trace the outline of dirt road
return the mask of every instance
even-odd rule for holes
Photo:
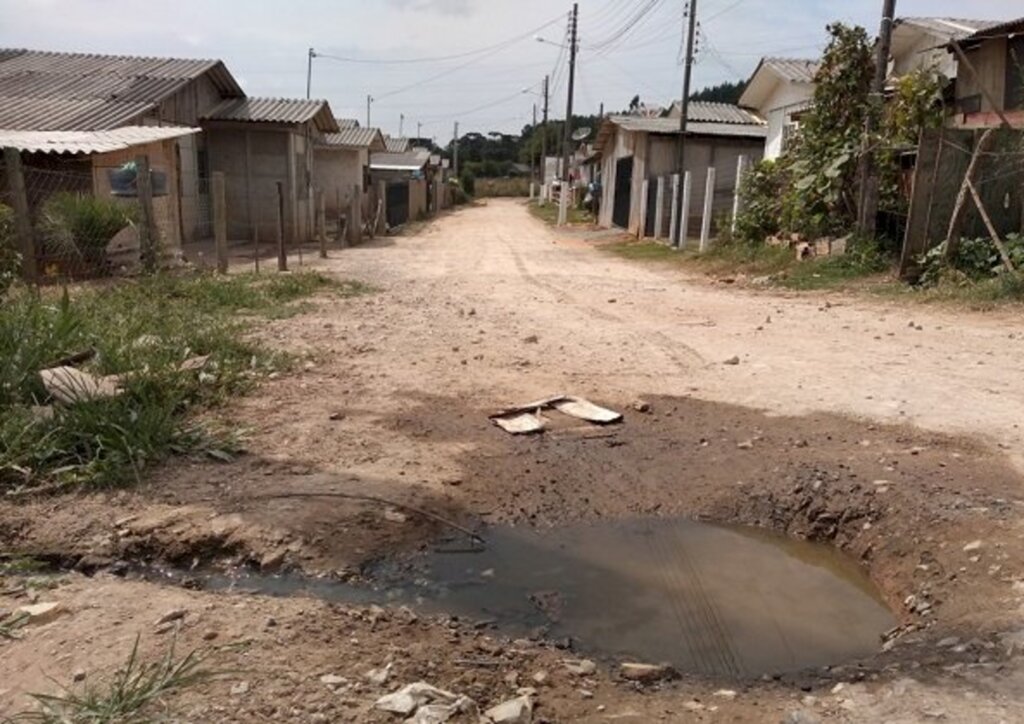
[[[538,714],[550,721],[667,720],[816,721],[1013,721],[1024,720],[1024,531],[1022,524],[1024,322],[1007,314],[970,315],[922,307],[899,307],[831,294],[795,295],[747,291],[687,278],[674,268],[633,264],[604,253],[582,234],[552,232],[513,201],[490,201],[486,206],[458,210],[416,231],[332,254],[319,268],[375,286],[376,293],[348,300],[322,300],[309,312],[265,328],[267,342],[303,356],[296,369],[216,414],[249,431],[251,454],[231,464],[173,462],[138,491],[0,506],[0,540],[10,549],[59,552],[96,576],[73,575],[51,592],[71,613],[1,647],[0,708],[25,707],[24,692],[50,688],[45,675],[69,682],[75,669],[115,667],[137,632],[147,653],[161,650],[152,622],[163,609],[186,608],[180,646],[248,638],[255,646],[222,656],[245,671],[245,692],[233,680],[212,682],[172,699],[196,720],[390,720],[368,708],[378,694],[419,678],[490,704],[512,695],[538,669],[556,673],[538,691]],[[644,693],[616,681],[607,666],[584,680],[565,671],[549,641],[510,643],[490,628],[291,598],[279,600],[122,581],[109,571],[126,561],[289,568],[358,579],[369,560],[420,546],[439,530],[431,520],[365,502],[260,497],[327,490],[370,495],[433,511],[462,524],[505,523],[542,527],[566,521],[655,515],[751,524],[834,545],[863,562],[905,628],[880,655],[858,664],[769,682],[723,682],[691,678]],[[610,437],[592,437],[571,426],[529,440],[509,437],[488,423],[489,411],[557,393],[578,394],[627,413]],[[365,682],[364,672],[391,662],[395,671],[386,686]],[[483,652],[501,664],[476,670],[453,662]],[[347,682],[327,687],[319,679],[337,673]],[[739,695],[713,695],[726,685]]]

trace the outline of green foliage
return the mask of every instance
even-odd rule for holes
[[[21,260],[16,241],[14,211],[8,206],[0,203],[0,299],[3,297],[18,277]]]
[[[988,238],[962,239],[958,245],[955,257],[948,266],[945,261],[947,245],[945,241],[932,248],[919,259],[923,271],[919,279],[921,285],[930,286],[942,283],[950,283],[966,285],[1003,276],[1012,277],[1007,271],[992,239]],[[1024,270],[1024,234],[1009,234],[1004,240],[1008,255],[1015,268]]]
[[[557,204],[546,202],[535,202],[529,204],[529,210],[532,215],[550,225],[556,225],[559,211]],[[588,209],[580,208],[570,205],[567,211],[567,223],[571,225],[586,225],[595,223],[595,219]]]
[[[296,308],[292,301],[326,288],[343,295],[363,292],[362,285],[341,284],[314,273],[262,277],[243,275],[226,278],[204,275],[187,277],[159,276],[57,298],[27,292],[13,293],[0,309],[0,488],[82,484],[115,485],[136,481],[143,468],[175,452],[207,453],[222,458],[237,446],[232,439],[191,423],[191,411],[217,404],[248,389],[259,377],[286,364],[286,358],[265,351],[245,337],[252,318],[278,316]],[[97,375],[122,375],[123,395],[54,407],[45,415],[36,407],[49,399],[37,372],[65,357],[91,348],[97,352],[87,372]],[[200,371],[180,371],[180,362],[198,355],[210,355]]]
[[[528,197],[529,191],[530,179],[522,177],[513,178],[490,178],[478,179],[474,184],[477,198],[496,197]]]
[[[837,23],[828,27],[831,38],[822,58],[815,80],[816,86],[812,105],[801,118],[801,127],[785,160],[792,180],[783,198],[781,227],[810,237],[845,234],[852,225],[856,212],[854,185],[857,159],[866,118],[871,79],[873,74],[870,43],[865,29]]]
[[[176,656],[173,642],[166,654],[155,662],[144,663],[140,660],[138,650],[139,638],[137,637],[127,662],[117,670],[106,684],[86,684],[82,690],[68,689],[61,695],[32,694],[39,706],[39,711],[19,715],[18,720],[51,724],[110,724],[155,721],[153,708],[164,695],[199,683],[219,675],[206,664],[214,649],[196,649],[180,659]]]
[[[106,247],[114,236],[137,218],[137,207],[87,194],[82,195],[64,191],[51,197],[41,207],[39,225],[42,232],[45,253],[77,256],[89,262],[102,265],[106,262]]]
[[[839,286],[846,282],[886,271],[890,266],[890,260],[872,239],[855,239],[848,245],[845,255],[823,257],[793,264],[779,280],[780,285],[788,288],[806,290],[828,288]]]
[[[469,169],[465,169],[460,173],[459,184],[462,190],[467,196],[471,197],[475,196],[475,182],[476,178],[474,173]]]
[[[746,86],[746,81],[741,79],[734,82],[726,81],[716,85],[707,87],[691,94],[690,99],[696,101],[721,102],[719,103],[737,104]]]
[[[736,230],[735,235],[738,240],[753,244],[763,243],[766,238],[778,234],[781,230],[782,206],[782,195],[786,180],[784,164],[769,160],[764,160],[755,165],[745,176],[740,187],[741,210],[736,220]]]

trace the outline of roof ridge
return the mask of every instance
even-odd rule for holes
[[[209,64],[221,63],[223,59],[203,57],[191,57],[160,55],[153,56],[148,55],[102,53],[96,53],[80,51],[67,51],[39,50],[28,48],[0,47],[0,54],[9,53],[30,54],[48,56],[59,56],[80,58],[147,60],[177,61],[198,62]]]

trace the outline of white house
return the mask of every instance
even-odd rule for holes
[[[740,106],[753,109],[768,122],[764,159],[774,159],[781,155],[785,149],[788,137],[798,126],[800,113],[807,109],[813,99],[814,89],[814,79],[818,65],[816,60],[781,58],[763,58],[748,81],[739,101]]]

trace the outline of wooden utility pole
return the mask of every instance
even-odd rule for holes
[[[893,25],[896,8],[896,0],[883,0],[883,8],[879,36],[876,46],[876,59],[863,140],[861,157],[858,166],[858,177],[859,197],[857,229],[866,236],[875,236],[879,198],[879,183],[873,146],[873,137],[876,132],[883,108],[883,98],[885,82],[887,76]]]
[[[367,94],[366,101],[366,124],[368,128],[371,127],[371,112],[372,96],[369,94]]]
[[[569,165],[572,148],[572,141],[571,137],[572,131],[573,102],[576,60],[577,52],[578,10],[578,3],[574,3],[570,21],[569,71],[567,97],[567,107],[563,138],[563,165],[561,176],[563,181],[569,181]],[[562,188],[563,192],[567,189]]]
[[[536,156],[532,150],[530,154],[531,170],[531,184],[537,179],[537,169],[534,165]],[[534,134],[537,130],[537,104],[533,103],[532,128]]]
[[[547,140],[548,119],[549,107],[549,77],[547,74],[544,79],[543,90],[543,96],[544,100],[543,107],[543,119],[541,133],[541,157],[540,182],[542,186],[546,183]]]
[[[310,99],[311,95],[311,83],[312,63],[313,59],[316,55],[313,48],[308,48],[307,71],[306,94],[306,99]]]
[[[30,211],[20,150],[8,146],[4,151],[4,164],[6,168],[8,183],[11,192],[14,215],[15,231],[21,256],[23,281],[32,284],[37,282],[38,273]]]
[[[690,90],[694,57],[697,10],[697,0],[690,0],[688,12],[687,47],[684,71],[682,93],[680,105],[679,140],[677,144],[676,173],[679,179],[685,179],[685,150],[688,119]],[[682,248],[686,244],[685,231],[687,225],[683,219],[683,213],[688,214],[688,209],[682,209],[683,194],[674,194],[675,205],[674,215],[677,220],[676,229],[679,237],[674,236],[668,241],[677,248]]]

